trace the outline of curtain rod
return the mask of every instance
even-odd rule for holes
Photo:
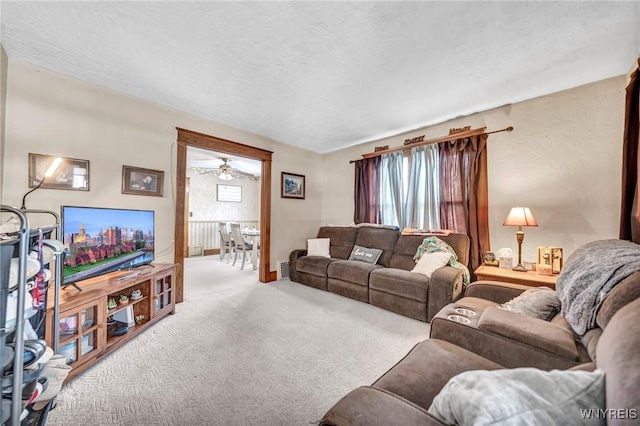
[[[419,146],[436,143],[453,141],[459,139],[479,135],[487,135],[506,131],[507,132],[512,132],[514,127],[510,126],[502,129],[485,133],[486,127],[479,128],[463,132],[456,133],[445,136],[407,145],[400,146],[362,155],[363,158],[370,158],[383,155],[384,154],[404,150],[408,150],[414,147]],[[350,160],[349,163],[351,164],[359,160]]]

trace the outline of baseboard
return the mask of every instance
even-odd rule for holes
[[[220,254],[220,249],[207,249],[203,251],[203,255],[207,256],[208,255],[215,255]]]
[[[277,279],[277,271],[270,271],[268,274],[267,281],[265,282],[270,282],[278,280]]]

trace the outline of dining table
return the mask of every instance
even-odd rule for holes
[[[241,230],[242,235],[250,240],[252,245],[252,266],[253,270],[257,270],[258,248],[260,236],[260,230],[254,228],[254,229],[245,228]]]

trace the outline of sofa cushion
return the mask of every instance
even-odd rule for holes
[[[458,305],[464,307],[469,308],[473,310],[478,314],[485,310],[485,309],[489,307],[494,307],[498,304],[490,300],[479,298],[477,297],[465,296],[455,302],[457,306]]]
[[[640,299],[637,299],[619,310],[604,330],[597,344],[596,355],[596,361],[598,368],[603,369],[606,375],[606,403],[608,409],[640,409],[640,357],[638,349],[640,345],[640,332],[638,332],[638,324],[640,324]],[[608,419],[608,425],[631,424],[638,421],[637,419],[632,421],[619,419]],[[636,415],[640,416],[637,411]]]
[[[297,271],[313,275],[327,277],[327,268],[329,264],[339,259],[328,258],[320,256],[303,256],[298,259],[296,263],[296,267]]]
[[[377,227],[360,227],[358,233],[355,244],[363,247],[379,249],[383,251],[377,263],[386,267],[389,267],[394,248],[395,248],[399,233],[397,230]]]
[[[328,265],[327,274],[328,277],[345,281],[364,286],[368,286],[370,273],[374,270],[383,268],[382,266],[375,264],[370,264],[365,262],[342,260],[337,260]]]
[[[369,288],[386,293],[404,297],[409,299],[426,302],[427,298],[427,288],[430,282],[430,278],[424,275],[412,273],[401,269],[389,268],[382,268],[372,271],[369,280]]]
[[[417,264],[413,258],[418,247],[424,239],[424,236],[406,235],[400,235],[398,239],[392,256],[390,262],[390,267],[401,269],[408,271],[412,270],[415,266]]]
[[[639,298],[640,298],[640,271],[631,275],[618,284],[607,296],[600,306],[596,316],[596,322],[600,327],[605,328],[610,320],[617,311],[627,304]]]
[[[570,330],[540,319],[524,316],[495,307],[488,307],[482,314],[478,322],[478,329],[499,335],[516,342],[520,342],[570,360],[578,360],[579,356],[573,334]]]
[[[319,422],[319,426],[332,426],[341,425],[358,426],[387,425],[401,425],[442,426],[441,422],[433,417],[424,409],[390,392],[381,389],[368,386],[362,386],[352,391],[336,403]]]
[[[320,227],[317,237],[320,238],[330,238],[330,254],[332,258],[347,260],[355,243],[359,228],[355,227]]]
[[[440,268],[446,265],[449,261],[451,257],[450,253],[439,252],[437,253],[426,253],[421,256],[416,265],[410,272],[417,273],[430,277],[435,270]]]
[[[357,245],[355,245],[348,259],[348,260],[361,261],[372,264],[376,264],[378,260],[382,253],[382,250],[373,248],[362,247]]]
[[[436,397],[428,412],[447,424],[478,425],[498,424],[503,425],[546,424],[570,425],[580,423],[580,410],[605,409],[605,376],[602,370],[590,371],[544,371],[533,368],[518,368],[493,371],[468,371],[453,377]],[[606,424],[604,420],[599,424]]]
[[[307,256],[318,256],[330,258],[330,238],[318,238],[314,239],[307,239]]]
[[[560,310],[560,302],[554,290],[544,286],[529,289],[513,299],[501,305],[503,309],[517,313],[544,320],[552,320]]]
[[[426,409],[431,405],[433,399],[441,390],[450,378],[465,371],[481,369],[486,370],[493,370],[502,368],[500,365],[450,343],[435,339],[428,339],[418,344],[399,362],[372,385],[377,388],[384,389],[410,401]]]

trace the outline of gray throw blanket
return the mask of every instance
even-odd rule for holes
[[[577,249],[567,260],[558,278],[556,285],[556,291],[562,305],[561,312],[578,335],[584,335],[586,331],[596,327],[596,314],[603,300],[620,282],[635,272],[640,271],[640,244],[622,240],[601,240],[588,243]]]

